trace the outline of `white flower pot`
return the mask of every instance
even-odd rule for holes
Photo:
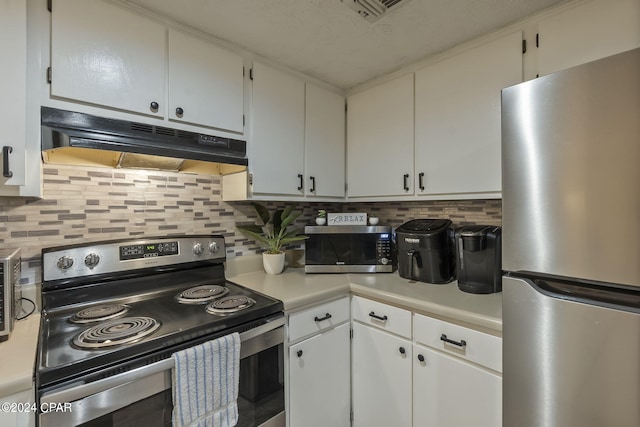
[[[267,274],[280,274],[284,270],[285,260],[285,252],[277,254],[271,254],[263,253],[263,266]]]
[[[316,224],[321,226],[326,224],[326,218],[322,217],[316,217],[315,220]]]
[[[370,225],[377,225],[379,221],[379,218],[375,217],[370,217],[369,220]]]

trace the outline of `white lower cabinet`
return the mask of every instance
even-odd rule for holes
[[[409,340],[391,334],[373,327],[354,322],[353,327],[352,352],[352,393],[354,417],[353,422],[353,427],[386,427],[390,426],[399,427],[411,426],[411,408],[412,404],[411,391],[411,358],[412,348]]]
[[[2,404],[7,406],[8,410],[0,411],[0,426],[23,427],[34,427],[36,424],[34,407],[35,403],[35,395],[33,387],[32,389],[19,392],[8,396],[0,397],[0,401]]]
[[[455,357],[447,355],[419,345],[415,345],[413,361],[413,425],[423,427],[498,427],[502,425],[501,402],[501,392],[502,380],[501,376]]]
[[[452,427],[501,427],[502,421],[501,338],[492,335],[419,314],[411,315],[411,311],[355,296],[352,299],[352,382],[353,426],[373,427],[377,426]]]
[[[349,427],[351,403],[350,398],[350,344],[349,299],[345,297],[340,299],[321,304],[289,315],[289,324],[288,333],[290,345],[288,352],[288,423],[288,427]]]

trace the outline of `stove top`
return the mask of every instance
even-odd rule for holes
[[[56,277],[53,283],[43,283],[43,314],[41,323],[37,379],[39,387],[45,387],[93,373],[106,377],[131,362],[137,366],[169,357],[174,352],[229,333],[247,330],[273,316],[282,316],[283,304],[279,301],[225,280],[223,263],[195,263],[191,261],[178,267],[169,263],[161,269],[151,271],[143,265],[143,274],[134,274],[135,270],[120,270],[116,276],[106,277],[111,273],[103,270],[99,275],[83,279],[76,277],[72,280]],[[102,251],[101,256],[109,256],[108,252]],[[167,265],[172,267],[166,272]]]

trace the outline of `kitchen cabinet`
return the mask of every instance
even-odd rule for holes
[[[209,42],[169,28],[168,40],[169,82],[169,108],[168,115],[170,120],[179,121],[241,133],[244,129],[244,95],[243,58],[239,55],[216,46]]]
[[[424,427],[500,427],[502,423],[502,342],[500,338],[485,333],[419,314],[414,314],[413,325],[414,350],[413,367],[413,425]]]
[[[640,3],[636,0],[594,0],[579,3],[572,7],[544,18],[538,23],[539,39],[539,74],[544,75],[635,48],[640,47]]]
[[[305,118],[305,194],[310,197],[345,197],[345,100],[343,96],[332,92],[312,84],[306,83]]]
[[[252,70],[253,90],[251,120],[251,138],[249,148],[251,162],[249,166],[252,177],[252,191],[256,193],[300,196],[304,195],[304,153],[305,85],[304,81],[294,76],[258,62],[254,62]]]
[[[345,427],[350,426],[350,346],[349,297],[344,297],[337,300],[322,303],[289,315],[288,327],[289,347],[289,388],[287,393],[289,401],[287,413],[289,418],[288,426],[322,427],[326,426]]]
[[[398,196],[413,194],[414,107],[414,74],[407,74],[350,96],[347,101],[347,197]]]
[[[352,343],[352,391],[354,426],[372,426],[461,427],[468,426],[501,427],[502,341],[499,337],[361,297],[355,295],[352,299],[353,338]]]
[[[27,176],[25,159],[26,147],[26,142],[27,86],[26,82],[27,70],[27,9],[25,0],[5,0],[0,3],[0,57],[10,60],[10,66],[5,65],[0,68],[0,92],[4,101],[0,105],[0,126],[2,130],[0,137],[0,157],[2,161],[0,165],[0,195],[18,195],[21,186],[25,185]]]
[[[410,312],[355,296],[352,299],[353,332],[352,347],[352,381],[353,425],[371,427],[402,426],[412,426],[412,392],[411,388],[412,374],[412,346],[410,338]]]
[[[522,32],[517,32],[484,44],[416,71],[415,78],[415,194],[428,196],[439,195],[465,194],[471,197],[480,192],[485,198],[491,193],[496,197],[500,197],[501,187],[501,89],[521,82],[523,74],[522,49]]]
[[[19,427],[34,427],[36,424],[34,407],[35,403],[35,396],[34,389],[30,389],[7,396],[0,397],[3,407],[7,406],[9,410],[0,410],[0,425],[4,426]]]
[[[54,0],[52,7],[51,50],[51,96],[59,98],[142,114],[163,117],[167,107],[165,103],[166,63],[166,30],[165,26],[121,7],[101,1],[73,0]]]

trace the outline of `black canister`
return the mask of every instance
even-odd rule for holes
[[[457,261],[456,265],[457,270],[458,286],[460,290],[471,293],[484,294],[500,292],[502,275],[501,264],[501,228],[496,226],[482,225],[472,225],[457,228],[455,234]]]
[[[455,260],[452,221],[443,219],[416,219],[407,222],[396,229],[396,239],[398,251],[398,268],[400,276],[408,279],[437,284],[451,282],[455,275]]]

